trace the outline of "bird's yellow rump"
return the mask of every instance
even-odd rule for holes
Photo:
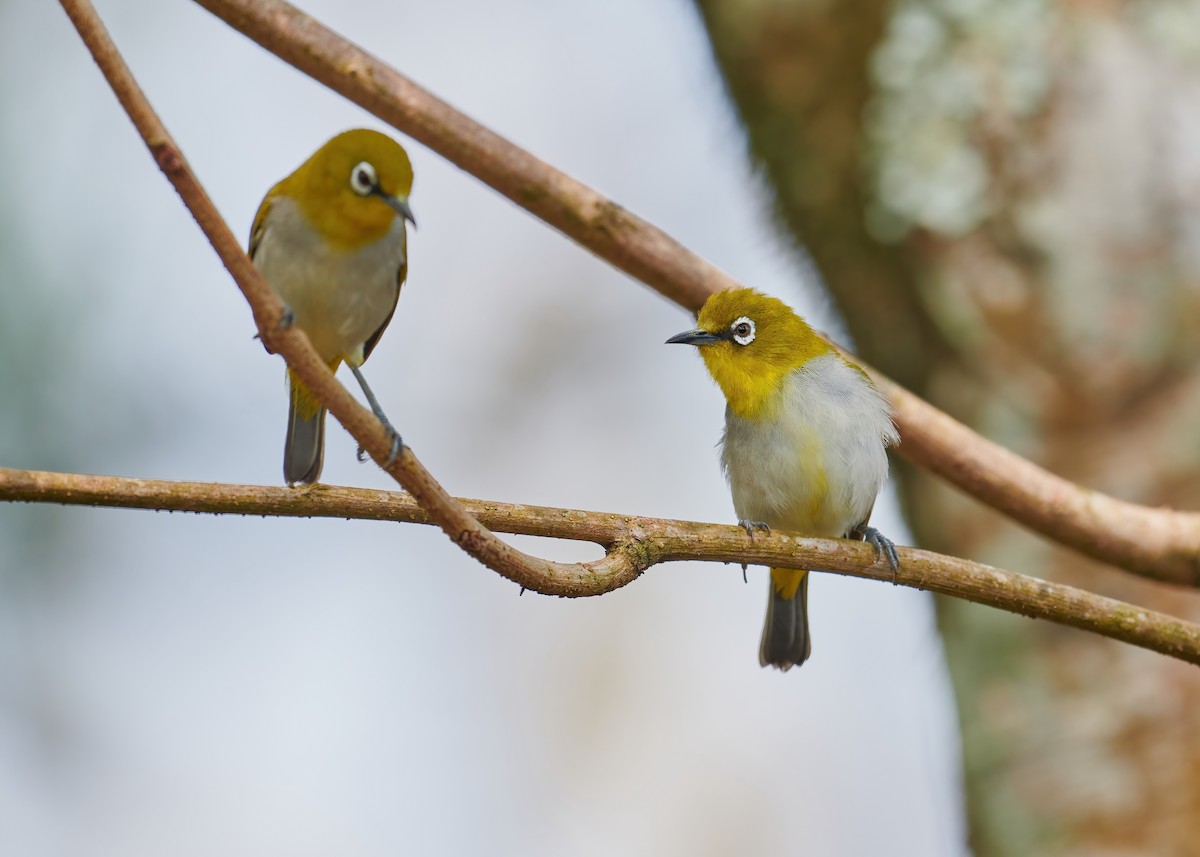
[[[886,447],[898,441],[889,405],[862,370],[847,361],[785,303],[751,289],[735,289],[712,294],[700,312],[696,329],[673,336],[668,342],[697,345],[707,368],[728,401],[720,455],[739,520],[752,538],[755,529],[779,528],[814,537],[867,539],[896,567],[893,544],[868,524],[874,501],[888,474]],[[807,614],[808,571],[772,568],[766,620],[760,648],[760,664],[785,670],[804,662],[812,653]]]
[[[343,361],[352,369],[378,418],[392,428],[358,368],[368,358],[392,317],[407,272],[406,221],[416,224],[408,204],[414,174],[407,154],[397,142],[376,131],[356,129],[335,135],[294,171],[271,188],[260,205],[253,224],[248,252],[267,282],[287,306],[289,320],[305,332],[316,351],[334,372]],[[287,484],[316,482],[323,464],[325,411],[304,386],[289,370],[290,405],[283,474]],[[393,458],[400,449],[399,436],[393,431]]]

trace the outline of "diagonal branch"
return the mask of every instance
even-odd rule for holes
[[[319,359],[301,330],[281,327],[284,306],[264,282],[217,211],[136,82],[89,0],[61,0],[62,4],[164,174],[170,180],[250,304],[263,342],[270,352],[280,354],[311,391],[382,468],[391,448],[391,437],[371,412],[360,406]],[[610,590],[635,579],[641,571],[626,544],[613,545],[604,558],[590,563],[556,563],[525,554],[494,536],[455,501],[421,464],[407,446],[385,470],[409,491],[435,524],[439,525],[463,550],[497,572],[531,590],[563,595],[588,594],[600,578]]]
[[[694,312],[713,291],[737,286],[736,281],[659,230],[598,193],[471,120],[385,64],[282,0],[195,0],[199,4],[287,62],[447,158],[605,260]],[[992,443],[899,386],[875,374],[893,402],[904,441],[898,452],[1033,530],[1089,556],[1146,577],[1200,587],[1200,514],[1139,506],[1081,488]]]
[[[687,560],[754,563],[778,567],[815,568],[923,589],[1100,634],[1200,665],[1200,625],[1073,588],[926,551],[900,547],[901,565],[895,576],[884,563],[875,563],[872,549],[861,542],[804,538],[779,532],[749,538],[741,527],[475,500],[454,501],[488,528],[503,532],[593,542],[621,556],[635,575],[660,562]],[[347,518],[429,524],[433,517],[409,495],[395,492],[320,485],[302,489],[153,480],[0,469],[0,500],[229,514]],[[600,595],[627,582],[619,575],[599,574],[542,590],[554,595]]]

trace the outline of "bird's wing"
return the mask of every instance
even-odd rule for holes
[[[387,316],[378,329],[366,340],[363,350],[363,362],[368,358],[392,319],[398,302],[399,295],[406,278],[407,270],[407,260],[400,265],[397,275],[397,288],[393,305]]]
[[[275,193],[274,186],[262,200],[253,221],[248,247],[248,253],[252,260],[255,256],[265,232],[266,221]]]

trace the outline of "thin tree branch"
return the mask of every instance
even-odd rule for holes
[[[738,286],[737,282],[647,222],[455,110],[396,71],[282,0],[195,0],[199,4],[279,57],[461,167],[605,260],[695,313],[713,291]],[[1200,586],[1200,514],[1135,505],[1076,486],[985,439],[877,373],[876,378],[894,402],[903,440],[898,452],[1031,529],[1084,554],[1142,576],[1189,586]]]
[[[501,532],[593,542],[620,557],[636,574],[660,562],[688,560],[758,564],[801,569],[815,568],[937,592],[1020,614],[1086,630],[1200,665],[1200,625],[1073,588],[955,558],[910,548],[899,548],[901,566],[897,573],[875,561],[873,548],[861,542],[804,538],[779,531],[750,538],[741,527],[465,499],[454,501],[485,526]],[[299,489],[189,482],[177,482],[17,470],[0,468],[0,500],[229,514],[356,519],[430,524],[432,516],[410,496],[397,492],[319,485]],[[618,575],[594,574],[551,594],[599,595],[625,583]]]
[[[641,571],[625,545],[616,546],[602,559],[588,563],[555,563],[523,553],[494,536],[455,501],[406,447],[390,466],[384,466],[391,449],[391,437],[371,412],[357,403],[318,357],[301,330],[281,327],[284,307],[260,276],[188,166],[182,154],[151,107],[100,20],[89,0],[61,0],[62,5],[166,177],[170,180],[250,304],[263,342],[270,352],[281,354],[311,392],[388,473],[410,492],[432,521],[441,527],[459,547],[495,571],[529,589],[555,595],[590,595],[599,579],[611,590],[634,580]]]

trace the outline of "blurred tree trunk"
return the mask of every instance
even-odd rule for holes
[[[696,0],[730,95],[745,125],[751,157],[766,175],[780,218],[810,257],[839,305],[862,357],[982,433],[1078,482],[1138,502],[1200,509],[1200,6],[1175,0],[1081,4],[1029,0],[863,0]],[[962,727],[971,847],[979,857],[1018,855],[1194,855],[1200,852],[1200,672],[1168,659],[1069,630],[947,600],[938,609]],[[1200,596],[1140,581],[1047,544],[920,472],[901,467],[898,479],[911,526],[923,546],[1074,584],[1199,620]]]

